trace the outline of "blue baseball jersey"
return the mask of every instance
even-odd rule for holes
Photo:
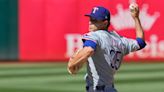
[[[87,72],[86,77],[87,85],[95,87],[100,85],[113,85],[114,79],[114,75],[115,73],[119,68],[121,64],[123,57],[124,56],[131,52],[138,50],[141,48],[137,40],[133,39],[126,38],[119,35],[114,31],[110,31],[110,32],[103,30],[97,30],[99,31],[91,32],[87,33],[83,35],[82,39],[84,43],[84,47],[85,46],[90,46],[95,50],[93,55],[88,59],[87,66]],[[87,45],[86,41],[90,41],[90,43],[91,44]]]

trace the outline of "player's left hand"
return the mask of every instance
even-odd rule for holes
[[[75,66],[70,67],[71,62],[72,64],[72,59],[80,52],[80,48],[79,50],[74,51],[76,52],[71,56],[73,57],[70,57],[70,59],[68,63],[68,68],[67,69],[70,74],[76,74],[82,66],[83,65]]]
[[[72,74],[76,74],[78,72],[79,68],[80,67],[70,67],[72,68],[67,68],[68,72],[72,75]]]

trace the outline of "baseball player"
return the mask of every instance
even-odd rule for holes
[[[87,63],[86,86],[86,91],[89,92],[117,92],[117,91],[114,87],[114,75],[115,73],[119,68],[121,64],[123,57],[124,56],[131,52],[139,50],[144,48],[146,45],[144,38],[144,32],[141,25],[139,17],[139,9],[136,3],[131,6],[130,12],[131,10],[131,15],[135,23],[136,33],[136,39],[130,39],[119,35],[114,31],[107,31],[110,24],[110,13],[106,8],[99,6],[93,8],[90,14],[84,15],[89,17],[90,18],[89,25],[89,32],[83,35],[82,39],[83,43],[83,48],[74,53],[74,54],[70,59],[68,63],[68,72],[71,74],[76,74],[85,62],[86,63]]]

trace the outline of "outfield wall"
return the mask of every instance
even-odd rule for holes
[[[33,0],[21,0],[19,5],[20,9],[20,39],[20,59],[23,60],[29,59],[36,60],[63,60],[68,59],[69,56],[73,54],[74,50],[81,47],[81,35],[88,31],[88,18],[84,17],[83,15],[89,12],[93,6],[100,5],[110,9],[112,15],[111,26],[108,30],[116,30],[120,34],[128,37],[135,38],[134,25],[133,21],[128,10],[129,0],[95,0],[55,0],[40,0],[33,2]],[[164,30],[163,23],[164,18],[162,15],[164,14],[164,10],[161,8],[164,1],[160,0],[161,1],[156,2],[156,0],[137,0],[140,8],[141,20],[145,32],[147,44],[148,44],[145,49],[135,53],[131,54],[126,57],[126,60],[135,60],[142,59],[140,60],[155,59],[164,60]]]
[[[141,60],[159,60],[164,61],[164,28],[163,24],[164,18],[163,13],[164,15],[164,10],[162,7],[164,1],[160,0],[158,2],[155,0],[1,0],[0,4],[2,5],[0,11],[3,13],[1,14],[0,29],[2,30],[0,36],[3,39],[0,39],[1,44],[0,45],[0,60],[9,59],[16,59],[24,61],[28,61],[29,60],[33,61],[37,60],[38,62],[46,60],[50,60],[54,61],[59,60],[67,60],[73,53],[75,49],[82,48],[81,35],[88,31],[88,18],[84,17],[84,14],[89,13],[93,7],[98,5],[103,6],[109,9],[111,13],[111,25],[109,30],[113,30],[117,31],[120,35],[127,36],[127,37],[135,39],[134,24],[129,12],[128,8],[131,1],[135,1],[139,4],[140,10],[140,15],[141,22],[145,31],[145,36],[147,44],[146,48],[142,50],[131,54],[125,57],[126,60],[134,61]]]

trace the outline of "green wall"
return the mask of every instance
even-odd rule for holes
[[[18,57],[18,25],[17,27],[18,23],[18,5],[17,0],[0,0],[0,60],[16,60]]]

